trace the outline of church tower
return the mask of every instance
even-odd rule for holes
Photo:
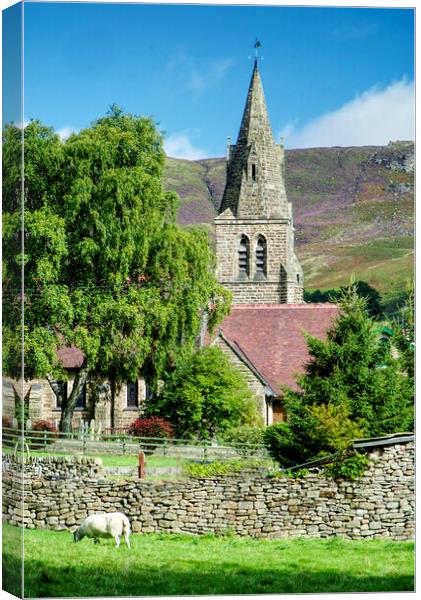
[[[262,304],[303,303],[303,272],[294,252],[294,233],[291,204],[286,197],[284,177],[284,147],[274,143],[260,75],[256,58],[236,146],[228,144],[227,167],[227,179],[219,215],[215,218],[218,281],[233,292],[233,304]]]

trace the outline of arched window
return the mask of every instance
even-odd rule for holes
[[[250,260],[249,257],[250,253],[249,248],[250,247],[248,238],[244,234],[241,238],[238,251],[239,255],[239,263],[238,261],[239,269],[239,276],[249,276],[249,264]]]
[[[256,247],[256,274],[266,275],[267,250],[266,245],[266,241],[263,236],[259,236]]]

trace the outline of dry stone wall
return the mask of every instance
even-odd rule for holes
[[[276,538],[301,536],[318,537],[342,536],[354,539],[379,538],[412,539],[414,535],[414,447],[411,443],[390,446],[370,454],[370,467],[362,477],[354,481],[340,481],[313,475],[296,480],[289,478],[268,478],[264,472],[254,472],[202,479],[193,478],[173,481],[124,480],[106,479],[96,460],[81,462],[48,461],[43,465],[41,475],[34,469],[44,463],[41,459],[27,463],[23,478],[18,469],[19,465],[10,461],[3,465],[3,515],[6,520],[29,528],[74,529],[83,518],[95,511],[122,511],[129,516],[134,532],[158,532],[199,534],[210,533],[220,534],[229,532],[259,538]]]

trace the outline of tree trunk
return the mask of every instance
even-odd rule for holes
[[[77,400],[87,379],[88,371],[87,367],[82,367],[76,375],[71,392],[67,399],[62,402],[62,410],[59,428],[61,432],[72,432],[72,419]]]
[[[47,375],[47,380],[56,397],[56,406],[62,406],[63,404],[63,398],[61,393],[62,389],[57,381],[50,379]]]

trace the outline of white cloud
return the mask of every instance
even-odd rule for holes
[[[294,133],[296,126],[294,122],[288,122],[280,131],[277,137],[277,138],[276,142],[280,138],[285,138],[288,140]]]
[[[301,128],[291,128],[291,124],[285,126],[284,130],[289,129],[289,136],[286,141],[287,146],[291,148],[372,145],[383,145],[394,140],[413,140],[415,132],[414,95],[414,82],[402,80],[391,84],[383,89],[373,88],[365,92],[335,111],[322,115]]]
[[[207,157],[207,153],[203,150],[193,145],[188,136],[184,133],[178,133],[170,136],[164,140],[164,149],[166,154],[170,157],[191,160],[196,160]]]
[[[167,65],[167,70],[171,72],[176,72],[179,78],[189,90],[199,95],[205,91],[214,87],[222,81],[233,63],[232,59],[226,59],[214,60],[207,63],[200,62],[193,57],[188,55],[183,47],[179,47],[169,61]]]
[[[71,134],[75,133],[78,131],[74,128],[69,126],[66,126],[56,131],[57,135],[58,134],[62,141],[64,141],[68,138],[69,138]]]
[[[377,23],[368,24],[360,25],[343,24],[334,29],[333,34],[334,36],[343,40],[355,40],[369,37],[374,36],[378,34],[379,28]]]
[[[216,61],[211,63],[204,69],[198,68],[194,62],[192,63],[190,71],[190,79],[187,85],[195,92],[200,93],[217,85],[224,77],[226,73],[233,63],[230,59],[224,59],[226,60]]]

